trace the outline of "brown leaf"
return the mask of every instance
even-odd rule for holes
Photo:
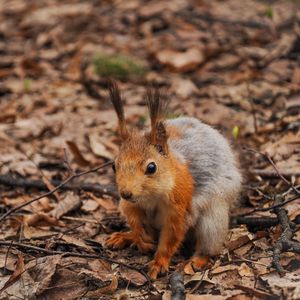
[[[81,203],[80,197],[76,194],[72,192],[67,192],[67,193],[64,199],[58,203],[56,207],[53,210],[49,212],[50,215],[57,219],[71,211],[76,209],[80,207]]]
[[[203,63],[205,58],[202,52],[197,48],[191,48],[184,52],[180,52],[170,49],[166,49],[159,51],[156,55],[157,60],[162,64],[166,65],[176,72],[185,72],[194,70],[202,63]]]
[[[99,206],[99,205],[96,201],[89,199],[85,201],[84,202],[82,206],[81,205],[81,210],[85,212],[92,212],[96,210]]]
[[[139,272],[135,270],[120,266],[119,270],[120,274],[121,277],[127,281],[128,281],[136,285],[136,286],[140,286],[144,285],[147,281],[147,279],[144,275]]]
[[[18,280],[19,280],[23,272],[25,271],[24,260],[23,256],[20,254],[18,254],[18,261],[17,259],[16,267],[13,273],[5,283],[3,287],[1,288],[0,293],[7,289],[7,288],[13,284]]]
[[[26,215],[24,220],[25,222],[28,226],[41,226],[58,225],[63,225],[63,223],[60,223],[57,219],[57,218],[50,216],[47,214],[40,212],[41,213],[37,213],[27,216]]]
[[[59,263],[62,257],[61,255],[54,255],[52,256],[44,257],[40,258],[39,257],[37,261],[33,261],[27,265],[27,268],[30,275],[33,279],[36,285],[36,295],[39,295],[46,291],[47,289],[51,284],[52,279],[56,271],[58,263]]]
[[[79,166],[85,167],[89,165],[89,161],[86,160],[79,149],[75,142],[71,141],[66,141],[67,144],[74,157],[74,159]]]
[[[91,148],[94,154],[100,157],[106,158],[109,159],[113,159],[113,157],[112,153],[107,150],[98,134],[97,133],[93,133],[89,135],[89,139]]]

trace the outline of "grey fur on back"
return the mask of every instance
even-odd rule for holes
[[[189,165],[189,169],[193,177],[195,186],[194,194],[194,198],[200,195],[204,202],[209,201],[207,198],[213,197],[217,195],[227,197],[227,203],[235,201],[234,194],[238,194],[242,179],[236,161],[235,157],[226,139],[215,129],[194,118],[188,117],[182,117],[165,121],[166,127],[169,125],[176,127],[182,135],[180,139],[169,139],[169,146],[172,152]]]

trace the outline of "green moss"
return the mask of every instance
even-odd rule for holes
[[[23,85],[25,93],[26,93],[30,92],[31,84],[31,80],[29,78],[25,78],[23,82]]]
[[[274,13],[273,12],[273,8],[270,6],[268,6],[265,12],[266,16],[271,19],[273,18]]]
[[[123,55],[113,55],[99,54],[94,57],[93,63],[95,72],[97,75],[106,77],[125,78],[131,76],[140,76],[144,75],[146,71],[146,67],[144,63],[135,58]]]

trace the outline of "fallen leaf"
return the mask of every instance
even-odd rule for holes
[[[74,159],[78,165],[84,167],[89,165],[89,161],[86,160],[83,156],[81,152],[75,142],[71,141],[66,141],[67,144],[74,157]]]
[[[81,205],[81,210],[85,212],[91,212],[96,210],[99,206],[99,205],[96,201],[89,199],[85,201],[84,200],[82,207]]]
[[[159,62],[160,63],[169,67],[173,70],[177,72],[185,72],[194,70],[202,63],[203,63],[205,58],[202,52],[197,48],[191,48],[184,52],[181,52],[170,49],[166,49],[159,51],[156,55],[156,57]]]
[[[57,205],[53,210],[49,212],[50,215],[57,219],[73,210],[78,209],[81,205],[81,201],[79,196],[73,192],[67,192],[65,198],[57,204]]]
[[[141,286],[145,284],[147,282],[147,278],[142,274],[139,272],[135,270],[120,266],[119,270],[120,274],[121,277],[127,281],[131,282],[132,283],[137,286]]]
[[[102,142],[101,139],[97,133],[93,133],[89,135],[89,139],[91,148],[94,154],[100,157],[101,157],[109,159],[113,159],[113,157],[112,153],[108,151]]]
[[[33,279],[35,283],[36,296],[37,295],[39,295],[46,291],[49,286],[51,285],[52,279],[56,271],[57,267],[58,264],[61,259],[62,255],[55,255],[51,256],[39,258],[38,257],[37,261],[33,261],[27,265],[28,272]]]
[[[3,287],[1,288],[0,293],[1,293],[18,280],[19,280],[23,272],[25,271],[24,260],[23,256],[20,254],[18,254],[18,259],[16,265],[16,267],[13,273],[5,283]]]

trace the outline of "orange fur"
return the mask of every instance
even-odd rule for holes
[[[164,115],[167,103],[160,99],[157,91],[148,93],[147,98],[151,123],[151,131],[143,135],[136,131],[127,131],[123,107],[117,86],[113,84],[110,88],[111,99],[118,117],[120,134],[123,139],[119,154],[115,161],[116,179],[120,195],[125,198],[120,200],[120,210],[126,218],[130,228],[129,232],[114,233],[107,241],[106,245],[114,249],[120,249],[126,246],[135,246],[142,252],[148,252],[154,248],[154,233],[159,231],[159,242],[154,258],[149,264],[149,275],[154,279],[161,273],[167,272],[172,257],[184,239],[191,222],[189,219],[191,214],[194,183],[188,164],[169,151],[168,139],[180,139],[184,131],[172,126],[164,126]],[[193,258],[197,267],[206,261],[197,256]],[[156,169],[153,174],[147,172],[149,164],[155,164]],[[187,128],[192,125],[183,125]]]
[[[122,213],[126,216],[128,224],[132,230],[129,232],[114,233],[107,241],[106,244],[111,247],[115,249],[121,249],[129,245],[137,247],[140,252],[144,253],[148,252],[154,248],[153,240],[150,235],[147,234],[142,225],[142,221],[144,217],[143,211],[136,205],[123,200],[121,200],[119,207]]]
[[[175,180],[175,185],[169,197],[169,203],[167,213],[164,217],[165,219],[165,223],[161,230],[158,248],[153,261],[149,265],[150,272],[149,270],[150,277],[155,279],[159,273],[164,273],[168,269],[171,257],[172,257],[179,247],[185,236],[187,228],[186,217],[190,207],[192,198],[193,188],[193,180],[188,170],[187,165],[179,163],[173,159],[172,164]]]

